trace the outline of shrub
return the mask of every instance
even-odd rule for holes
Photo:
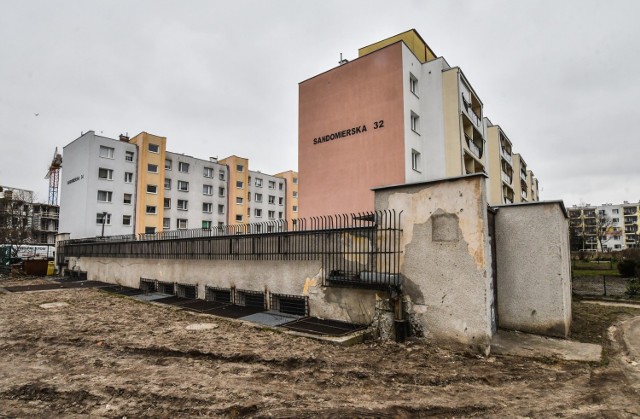
[[[631,297],[640,296],[640,279],[630,279],[627,284],[627,288],[625,292],[625,294],[629,297]]]
[[[633,260],[623,260],[619,262],[618,263],[617,267],[621,277],[626,278],[632,277],[635,275],[636,267],[636,262]]]

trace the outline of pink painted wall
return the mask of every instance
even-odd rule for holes
[[[299,145],[300,217],[305,218],[313,216],[374,210],[374,195],[370,187],[402,183],[405,179],[402,52],[401,44],[397,43],[365,56],[303,82],[299,86]],[[315,144],[313,139],[364,125],[368,131],[326,142]],[[383,120],[383,128],[374,129],[374,123]]]

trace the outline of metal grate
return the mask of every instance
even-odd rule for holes
[[[354,324],[342,321],[321,319],[313,317],[309,317],[298,320],[282,325],[282,327],[295,331],[319,335],[341,336],[361,330],[366,329],[365,325]]]
[[[157,292],[158,287],[157,285],[157,281],[153,279],[149,279],[140,277],[140,283],[139,288],[146,293],[150,293]]]
[[[198,286],[193,284],[176,284],[175,288],[177,296],[185,298],[193,299],[197,299],[198,295]]]
[[[265,309],[265,296],[264,292],[248,290],[237,290],[236,288],[235,293],[234,303],[239,306],[249,307],[254,308]]]
[[[301,316],[308,316],[309,314],[308,297],[296,295],[278,294],[270,293],[270,309],[284,313]]]
[[[157,281],[157,292],[165,294],[175,295],[175,287],[173,282],[171,282]]]
[[[233,304],[233,290],[229,288],[222,288],[206,286],[205,291],[205,299],[208,301],[214,301],[224,303]]]

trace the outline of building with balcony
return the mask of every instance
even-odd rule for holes
[[[70,233],[72,238],[152,233],[170,230],[209,229],[225,225],[254,223],[285,219],[287,184],[285,179],[249,170],[249,159],[233,156],[219,160],[215,158],[201,159],[167,150],[167,138],[143,132],[132,138],[121,136],[118,140],[96,135],[93,131],[89,131],[63,148],[64,165],[61,178],[60,232]]]
[[[374,205],[372,188],[385,185],[413,183],[484,172],[490,178],[491,204],[532,201],[530,189],[526,187],[527,178],[526,165],[522,186],[512,158],[511,143],[499,126],[487,125],[481,98],[461,68],[452,66],[442,57],[438,57],[414,29],[359,49],[358,59],[341,61],[339,66],[299,83],[299,177],[304,186],[300,191],[300,217],[371,210]]]
[[[612,251],[639,247],[638,238],[638,215],[640,215],[640,203],[630,203],[625,200],[623,204],[606,203],[599,206],[586,205],[580,206],[575,205],[568,211],[570,219],[570,228],[572,240],[572,250],[584,250]]]
[[[54,244],[56,235],[58,231],[59,209],[58,205],[53,205],[35,202],[35,194],[29,190],[5,186],[0,186],[0,235],[5,239],[9,239],[6,233],[19,236],[18,242],[34,244]]]

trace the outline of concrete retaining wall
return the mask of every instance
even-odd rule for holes
[[[497,265],[497,302],[499,327],[545,335],[565,337],[569,335],[571,320],[571,281],[568,224],[568,219],[562,202],[541,202],[525,204],[501,206],[497,207],[495,222]]]
[[[198,285],[198,295],[202,298],[205,294],[205,285],[226,288],[234,287],[245,290],[264,291],[281,294],[305,295],[309,297],[310,315],[322,318],[327,318],[365,324],[370,323],[374,316],[376,297],[387,298],[386,294],[369,290],[362,290],[322,287],[321,261],[245,261],[163,260],[108,258],[90,258],[84,257],[70,259],[69,268],[88,271],[88,279],[102,281],[137,288],[141,277],[163,281]]]

